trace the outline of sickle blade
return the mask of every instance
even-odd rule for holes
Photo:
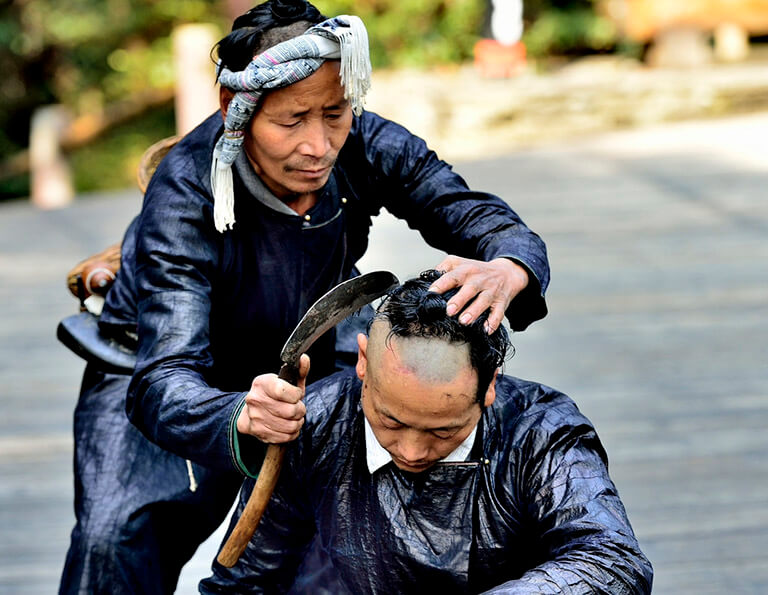
[[[285,344],[281,353],[281,360],[290,366],[296,366],[301,355],[323,334],[353,313],[377,298],[382,296],[399,283],[395,275],[387,271],[375,271],[345,281],[333,288],[312,305],[292,333]]]
[[[281,353],[283,363],[279,377],[294,384],[297,380],[299,358],[322,334],[365,305],[384,294],[399,283],[396,276],[386,271],[375,271],[346,281],[335,287],[322,297],[309,309],[287,341]],[[285,444],[270,444],[256,482],[239,519],[217,557],[218,562],[226,567],[232,567],[237,561],[252,537],[266,508],[279,476],[285,451]]]

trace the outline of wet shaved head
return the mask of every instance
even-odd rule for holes
[[[377,320],[371,326],[368,345],[368,356],[374,370],[380,360],[382,350],[391,349],[397,356],[400,364],[406,373],[412,373],[424,382],[443,384],[453,381],[460,371],[471,366],[469,345],[466,343],[454,342],[441,338],[429,338],[416,336],[404,337],[390,335],[391,327],[385,320]]]
[[[379,307],[369,327],[373,360],[381,353],[376,350],[389,349],[398,355],[402,368],[436,380],[460,373],[465,367],[475,371],[477,380],[477,400],[482,403],[489,385],[503,362],[509,345],[509,338],[503,325],[491,334],[487,334],[484,327],[488,312],[484,313],[470,325],[462,325],[456,316],[448,316],[445,303],[458,289],[454,289],[444,294],[429,292],[429,286],[443,274],[438,271],[425,271],[419,278],[411,279],[391,291]]]

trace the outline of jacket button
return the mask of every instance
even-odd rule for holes
[[[304,217],[304,220],[308,222],[311,220],[311,216],[308,214],[307,213]]]

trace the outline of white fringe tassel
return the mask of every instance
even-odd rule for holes
[[[341,59],[341,81],[345,89],[345,97],[351,101],[354,113],[359,116],[363,110],[363,105],[365,96],[370,87],[371,69],[367,31],[361,19],[353,15],[343,15],[349,24],[349,31],[339,36]]]
[[[232,229],[235,223],[234,206],[234,199],[233,176],[231,167],[222,166],[214,154],[211,170],[211,183],[214,202],[214,223],[217,230],[222,233],[228,229]]]
[[[197,490],[198,484],[195,477],[193,468],[190,460],[186,460],[188,476],[189,478],[189,491],[194,492]]]
[[[349,99],[354,113],[359,116],[363,110],[364,100],[371,83],[371,69],[367,31],[361,19],[353,15],[343,15],[350,29],[337,36],[341,61],[341,82],[345,89],[345,98]],[[233,169],[220,162],[215,149],[211,170],[211,184],[214,201],[214,225],[220,233],[233,228],[235,222],[234,207]]]

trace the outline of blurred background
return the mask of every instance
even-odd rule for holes
[[[401,123],[420,135],[474,187],[501,195],[548,244],[553,277],[548,296],[550,316],[513,337],[517,352],[505,371],[555,386],[572,396],[595,424],[608,450],[612,472],[642,546],[656,568],[656,593],[768,593],[768,317],[768,0],[317,0],[324,14],[354,13],[363,17],[369,31],[375,76],[367,107]],[[13,0],[0,3],[0,438],[0,593],[54,593],[72,528],[71,417],[84,364],[55,340],[56,323],[79,307],[66,288],[65,274],[79,261],[118,241],[142,202],[135,178],[142,154],[154,142],[187,131],[216,108],[212,46],[252,3],[241,0]],[[371,246],[360,269],[388,268],[403,279],[438,263],[442,255],[384,212],[374,223]],[[220,532],[205,543],[183,573],[178,593],[194,593],[220,542]]]
[[[426,88],[413,107],[381,84],[371,106],[417,127],[449,158],[475,150],[463,146],[464,129],[489,129],[484,148],[545,141],[555,132],[631,125],[737,110],[754,110],[765,106],[764,80],[730,80],[713,91],[705,86],[696,97],[676,97],[672,89],[652,106],[643,101],[652,82],[643,76],[652,67],[735,65],[764,58],[768,50],[768,4],[763,0],[334,0],[316,2],[324,14],[357,13],[366,21],[370,33],[372,60],[380,79],[397,78],[404,93],[413,78]],[[227,32],[232,19],[252,5],[246,0],[207,1],[199,0],[5,0],[0,8],[0,200],[33,195],[44,205],[67,202],[74,193],[127,187],[133,183],[140,155],[152,143],[191,125],[184,112],[193,109],[193,122],[216,101],[210,46]],[[42,147],[54,141],[68,172],[59,172],[62,196],[40,197],[29,170],[49,158],[30,145],[31,137]],[[424,82],[424,71],[440,73],[472,114],[454,114],[441,89]],[[564,99],[553,95],[547,75],[569,76],[576,106],[562,106]],[[553,122],[550,114],[576,113],[574,117]],[[739,75],[722,68],[719,77],[737,79]],[[488,84],[499,77],[508,79],[504,85]],[[412,78],[402,77],[402,70],[416,71]],[[181,70],[189,74],[182,81],[175,74]],[[529,104],[538,105],[533,115],[526,110]],[[390,102],[401,107],[390,113]],[[475,62],[471,73],[464,67]]]

